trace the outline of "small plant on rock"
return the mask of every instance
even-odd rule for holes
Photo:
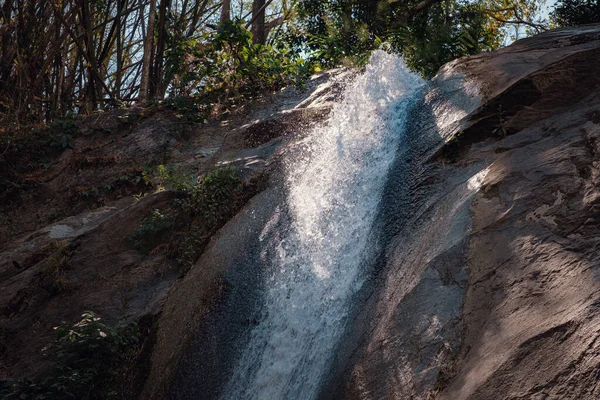
[[[497,116],[498,118],[498,122],[495,126],[495,128],[492,132],[492,133],[501,137],[502,138],[506,137],[508,134],[508,130],[506,124],[506,119],[504,116],[504,112],[501,105],[498,108]]]
[[[198,258],[211,235],[236,212],[241,202],[243,187],[242,181],[231,168],[220,168],[211,171],[196,185],[188,189],[187,196],[179,200],[179,206],[185,215],[189,216],[190,223],[186,233],[177,250],[177,260],[184,270],[188,269]]]
[[[141,252],[146,254],[152,251],[152,250],[160,241],[160,236],[172,227],[172,221],[169,215],[162,214],[159,209],[154,209],[150,217],[144,219],[140,225],[133,233],[130,237],[134,247]]]
[[[139,334],[136,323],[130,323],[122,327],[116,327],[105,324],[95,313],[88,311],[83,314],[81,320],[73,325],[62,324],[55,328],[56,339],[43,350],[44,358],[52,361],[53,367],[49,375],[38,381],[26,379],[17,380],[11,379],[0,379],[0,398],[8,400],[29,399],[64,400],[68,399],[87,400],[98,400],[118,397],[114,390],[115,372],[131,348],[136,348]]]

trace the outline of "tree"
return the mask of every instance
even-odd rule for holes
[[[167,33],[166,29],[167,25],[167,16],[170,0],[160,0],[159,14],[157,34],[156,56],[155,57],[150,88],[150,95],[153,99],[158,98],[162,98],[166,89],[164,78],[164,59]]]
[[[391,43],[395,49],[403,53],[410,66],[428,76],[433,75],[442,64],[457,57],[495,49],[502,45],[507,34],[505,27],[509,25],[523,25],[534,31],[540,31],[545,28],[536,18],[538,2],[530,0],[485,0],[476,2],[463,0],[301,0],[298,5],[298,19],[288,35],[289,40],[301,49],[304,45],[311,50],[315,60],[327,66],[332,66],[347,63],[355,64],[364,62],[368,53],[385,41]]]
[[[222,5],[220,17],[220,23],[223,24],[231,20],[231,0],[224,0]]]
[[[147,101],[149,92],[150,74],[150,70],[153,56],[154,46],[154,28],[156,9],[156,2],[152,0],[150,2],[150,10],[148,16],[148,20],[146,34],[144,41],[144,46],[142,66],[142,71],[139,92],[139,101],[143,103]],[[144,0],[140,0],[141,3]]]
[[[251,25],[252,39],[254,44],[266,44],[265,27],[265,10],[267,5],[265,0],[253,0],[252,7],[252,18]]]
[[[562,27],[575,26],[600,22],[600,1],[596,0],[559,0],[556,5],[555,9],[551,15],[552,20],[556,26]]]

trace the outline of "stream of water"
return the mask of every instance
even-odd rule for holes
[[[327,126],[315,128],[297,147],[298,151],[289,158],[286,173],[287,207],[291,221],[277,238],[275,257],[271,258],[265,284],[264,303],[259,320],[250,335],[249,342],[237,361],[233,374],[223,392],[223,399],[313,399],[318,395],[324,376],[334,357],[334,351],[347,323],[353,297],[360,288],[368,261],[368,244],[389,170],[404,137],[407,120],[424,81],[407,69],[402,60],[383,51],[375,51],[363,74],[346,88],[342,99],[334,107]]]

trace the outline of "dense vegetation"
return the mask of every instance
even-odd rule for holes
[[[554,11],[551,16],[554,23],[560,27],[577,26],[587,24],[600,22],[600,1],[596,0],[559,0]]]
[[[99,317],[92,312],[85,312],[80,321],[72,325],[62,324],[55,328],[55,340],[44,349],[43,358],[50,361],[51,365],[47,377],[40,380],[19,379],[0,379],[0,395],[1,399],[30,400],[64,400],[68,399],[85,400],[115,398],[121,398],[115,382],[119,374],[125,373],[124,368],[127,357],[132,357],[137,349],[139,333],[137,324],[131,323],[120,326],[110,326],[103,323]]]
[[[403,54],[409,65],[426,76],[432,76],[442,64],[458,57],[495,49],[504,44],[510,36],[508,28],[512,26],[528,28],[529,32],[539,32],[545,28],[545,24],[537,19],[539,2],[526,0],[447,1],[437,0],[411,1],[327,0],[305,0],[298,4],[298,18],[294,23],[300,28],[290,34],[290,42],[311,48],[312,60],[331,66],[343,61],[351,64],[364,61],[365,56],[384,41],[389,42],[394,50]]]
[[[475,2],[466,0],[228,0],[64,0],[51,2],[42,0],[5,0],[0,6],[0,116],[4,124],[46,121],[74,112],[80,114],[107,108],[177,96],[211,96],[205,101],[219,104],[239,95],[273,89],[292,83],[298,83],[309,73],[319,68],[364,62],[371,50],[386,42],[404,55],[410,66],[427,76],[432,76],[442,64],[457,57],[495,49],[508,42],[515,32],[540,32],[548,25],[539,19],[541,0],[488,0]],[[600,6],[598,0],[560,0],[551,18],[556,26],[569,26],[600,21]]]
[[[403,53],[411,66],[426,75],[432,75],[441,64],[456,57],[494,49],[506,42],[509,35],[508,26],[521,26],[537,32],[545,27],[537,18],[538,2],[533,0],[489,0],[478,2],[462,0],[325,0],[255,0],[251,1],[183,0],[64,0],[58,1],[30,0],[5,0],[0,7],[0,113],[4,125],[47,121],[72,113],[83,114],[102,109],[181,96],[193,96],[211,104],[222,104],[244,96],[294,83],[301,83],[308,73],[320,68],[364,62],[370,50],[387,40],[394,49]]]
[[[236,213],[255,192],[255,182],[244,183],[233,169],[225,167],[213,169],[198,181],[194,175],[183,170],[158,165],[154,180],[159,192],[167,187],[174,191],[176,198],[169,210],[154,210],[151,215],[144,219],[130,237],[131,244],[142,253],[149,253],[162,246],[167,245],[170,255],[177,260],[182,272],[186,272],[199,257],[211,236]]]

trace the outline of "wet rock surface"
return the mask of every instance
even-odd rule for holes
[[[600,397],[598,382],[600,316],[598,306],[600,300],[598,206],[598,147],[600,88],[596,67],[600,61],[600,26],[552,31],[516,43],[500,51],[459,60],[444,67],[432,85],[458,73],[478,86],[480,105],[462,107],[466,115],[438,132],[444,143],[415,176],[409,190],[411,202],[430,202],[428,211],[409,220],[387,247],[381,274],[361,316],[355,347],[344,350],[352,355],[323,398],[470,399],[592,399]],[[466,185],[463,196],[453,195],[462,185]],[[419,200],[423,192],[430,200]]]
[[[599,399],[600,269],[600,74],[600,26],[550,31],[498,51],[458,60],[443,67],[414,111],[414,117],[387,184],[377,225],[376,261],[358,299],[351,320],[321,392],[321,398],[376,399]],[[52,327],[63,321],[76,321],[82,311],[92,309],[109,321],[150,314],[156,322],[146,360],[147,373],[137,384],[142,399],[191,398],[189,393],[202,393],[207,398],[217,398],[231,368],[239,337],[248,334],[256,320],[254,304],[261,292],[262,272],[254,268],[264,256],[258,243],[283,198],[280,160],[309,125],[326,120],[331,105],[354,72],[334,71],[313,80],[304,91],[287,90],[251,104],[228,120],[201,125],[196,131],[183,132],[172,115],[135,109],[95,116],[81,123],[84,135],[36,180],[38,191],[19,206],[3,208],[0,241],[0,377],[33,375],[45,367],[38,362],[40,350],[52,336]],[[152,211],[172,203],[174,193],[166,191],[135,200],[135,184],[100,202],[82,201],[83,186],[102,187],[143,164],[165,159],[166,164],[191,169],[198,177],[216,165],[232,165],[246,181],[260,180],[259,192],[213,238],[198,261],[184,277],[164,250],[142,255],[126,239]],[[50,261],[68,255],[68,266],[59,277],[47,273]]]

